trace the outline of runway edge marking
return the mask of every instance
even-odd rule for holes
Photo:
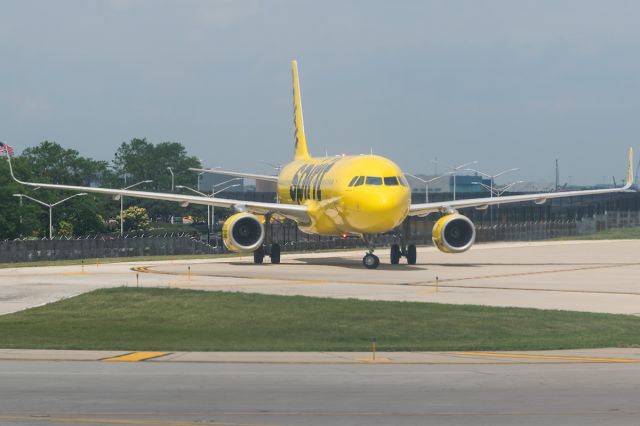
[[[497,353],[473,352],[455,352],[454,355],[504,358],[513,358],[536,359],[558,360],[567,361],[577,361],[599,363],[640,363],[640,359],[610,358],[589,357],[550,355],[515,354]]]

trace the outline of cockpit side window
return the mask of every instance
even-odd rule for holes
[[[358,178],[358,176],[354,176],[349,183],[348,186],[351,187],[354,185]]]
[[[384,177],[384,184],[387,186],[399,186],[398,179],[396,176],[391,176],[389,177]]]
[[[373,176],[367,176],[366,179],[366,184],[369,185],[373,185],[377,186],[382,185],[382,179],[381,177]]]
[[[365,177],[364,176],[360,176],[356,182],[355,182],[354,186],[359,186],[363,185]]]
[[[401,185],[407,187],[409,186],[408,182],[404,176],[399,176],[399,180]]]

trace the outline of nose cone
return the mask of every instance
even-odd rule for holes
[[[359,198],[359,207],[350,224],[359,232],[366,233],[379,233],[386,232],[400,225],[405,218],[408,212],[410,202],[408,189],[399,185],[398,187],[385,187],[370,191]]]

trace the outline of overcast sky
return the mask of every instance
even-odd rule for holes
[[[290,59],[299,60],[306,133],[312,155],[373,152],[393,158],[406,172],[434,172],[433,158],[449,164],[478,160],[477,168],[492,173],[515,166],[522,169],[511,179],[554,180],[554,158],[560,158],[562,182],[596,183],[625,175],[626,149],[638,141],[640,132],[640,1],[512,1],[326,1],[151,1],[5,1],[0,2],[0,136],[19,150],[48,139],[79,150],[84,155],[110,160],[119,144],[134,137],[147,137],[150,142],[179,141],[207,165],[249,171],[269,172],[261,160],[280,164],[291,160],[293,140]]]

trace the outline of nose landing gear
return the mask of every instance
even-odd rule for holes
[[[368,269],[376,269],[379,265],[380,262],[378,257],[371,252],[369,252],[364,256],[362,261],[364,266]]]

